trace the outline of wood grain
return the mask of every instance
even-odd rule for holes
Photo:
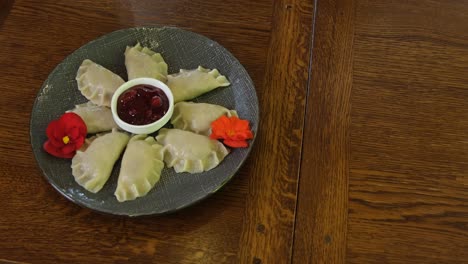
[[[257,144],[258,148],[252,153],[252,160],[255,165],[254,172],[251,177],[240,247],[240,263],[289,263],[292,253],[292,241],[293,237],[300,155],[303,131],[303,121],[307,86],[311,41],[312,5],[311,1],[295,1],[276,1],[274,6],[273,19],[273,27],[268,54],[268,58],[263,90],[268,92],[260,94],[259,99],[262,108],[260,118],[262,124],[258,135]]]
[[[467,76],[468,64],[467,5],[461,1],[363,1],[318,1],[316,17],[310,91],[308,97],[294,244],[294,263],[467,263],[468,257],[468,154],[468,111]]]
[[[314,29],[315,33],[309,92],[305,124],[296,221],[293,263],[344,263],[346,254],[346,241],[348,194],[349,129],[350,101],[352,82],[352,64],[354,28],[354,11],[353,0],[318,1]]]
[[[359,1],[356,14],[354,72],[351,120],[351,151],[350,168],[348,241],[347,260],[352,263],[468,263],[468,143],[467,139],[468,123],[468,22],[468,7],[464,1],[401,1],[383,2]]]

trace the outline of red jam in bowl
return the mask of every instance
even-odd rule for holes
[[[165,115],[169,108],[169,100],[164,92],[159,88],[145,84],[140,84],[132,87],[120,95],[117,102],[117,113],[121,120],[132,125],[144,125],[152,123],[160,119]]]

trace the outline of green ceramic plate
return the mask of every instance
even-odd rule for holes
[[[80,205],[102,212],[119,215],[137,216],[169,213],[188,206],[214,193],[233,177],[246,159],[252,147],[253,139],[247,149],[234,149],[219,166],[207,172],[195,174],[183,173],[175,173],[172,168],[164,168],[160,180],[147,196],[131,201],[119,203],[114,196],[120,164],[120,159],[116,164],[110,178],[101,191],[96,194],[90,193],[76,183],[71,173],[71,160],[55,158],[44,151],[41,147],[46,140],[46,127],[50,121],[58,118],[67,110],[72,109],[74,105],[88,101],[78,91],[75,79],[77,70],[84,59],[88,58],[116,73],[127,80],[124,58],[125,47],[134,45],[138,42],[162,54],[169,67],[169,73],[174,73],[181,69],[192,69],[200,65],[209,68],[216,68],[231,81],[231,86],[216,89],[195,99],[194,101],[218,104],[237,111],[241,118],[249,120],[254,134],[256,134],[259,120],[258,102],[253,82],[244,68],[235,57],[219,44],[199,34],[171,27],[141,27],[120,30],[110,33],[88,43],[71,54],[55,68],[44,83],[36,98],[31,117],[30,130],[32,148],[37,161],[46,178],[55,189],[68,199]]]

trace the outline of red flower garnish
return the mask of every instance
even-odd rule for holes
[[[223,139],[223,143],[228,146],[235,148],[246,147],[248,146],[247,139],[253,139],[253,134],[249,127],[249,122],[246,120],[242,120],[234,116],[229,118],[224,115],[219,118],[211,123],[211,127],[212,131],[210,138],[215,139]]]
[[[49,123],[46,132],[48,139],[44,144],[43,147],[45,151],[54,156],[62,158],[72,158],[75,154],[77,149],[79,149],[84,143],[87,132],[87,128],[80,116],[74,113],[65,113],[60,118]]]

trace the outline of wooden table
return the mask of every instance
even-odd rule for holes
[[[0,110],[0,262],[60,263],[65,261],[84,263],[344,263],[468,263],[468,1],[454,0],[385,1],[347,0],[257,0],[199,1],[195,0],[151,1],[103,1],[1,0],[0,5],[0,83],[1,87]],[[230,183],[213,196],[194,206],[170,215],[157,217],[127,218],[104,215],[80,207],[68,201],[55,191],[44,178],[33,157],[29,140],[29,121],[36,94],[51,70],[68,55],[83,44],[111,31],[142,25],[172,25],[205,35],[229,49],[247,69],[256,86],[261,112],[261,121],[255,146],[247,162]]]

